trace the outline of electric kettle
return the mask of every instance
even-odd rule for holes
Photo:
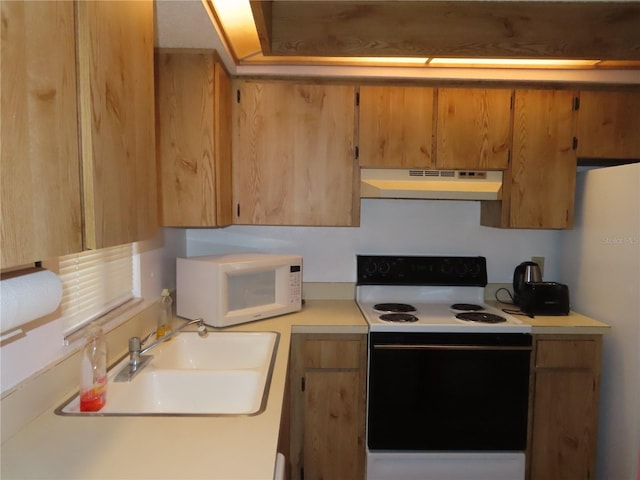
[[[539,266],[536,262],[527,261],[519,264],[515,269],[513,279],[514,301],[518,306],[519,304],[520,296],[526,283],[542,282],[542,274]]]

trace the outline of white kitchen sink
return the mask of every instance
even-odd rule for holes
[[[61,415],[96,415],[100,416],[119,415],[255,415],[264,410],[278,341],[278,334],[274,332],[214,332],[203,338],[192,332],[182,332],[150,351],[153,357],[148,365],[129,382],[114,382],[115,375],[128,363],[128,356],[111,369],[108,376],[107,403],[99,412],[80,412],[77,394],[55,411]]]
[[[273,332],[225,332],[209,333],[206,338],[199,338],[197,334],[189,332],[177,335],[169,341],[161,344],[150,352],[154,357],[152,364],[159,369],[207,369],[220,370],[259,369],[270,362],[276,339],[277,334]]]

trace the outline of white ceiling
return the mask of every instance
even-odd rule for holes
[[[178,48],[214,48],[219,41],[213,26],[203,5],[200,0],[155,0],[156,26],[156,36],[155,43],[157,47]]]
[[[192,48],[213,49],[217,51],[230,72],[236,74],[236,67],[215,28],[201,0],[155,0],[155,46],[161,48]]]

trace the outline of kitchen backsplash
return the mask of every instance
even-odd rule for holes
[[[552,230],[505,230],[479,226],[480,202],[469,201],[391,200],[376,199],[361,201],[361,224],[359,228],[343,227],[297,227],[233,226],[222,229],[192,229],[187,231],[187,252],[189,256],[244,251],[259,251],[302,254],[304,261],[304,282],[355,282],[355,257],[357,253],[444,255],[481,255],[487,257],[489,282],[510,282],[516,265],[535,256],[545,256],[545,280],[557,280],[557,251],[561,232]]]
[[[293,252],[304,256],[304,282],[322,284],[315,292],[323,298],[338,284],[346,285],[349,290],[355,281],[355,255],[361,253],[443,255],[482,255],[487,257],[489,283],[510,283],[515,265],[534,256],[545,256],[545,280],[557,280],[558,248],[561,232],[548,230],[502,230],[479,226],[480,203],[471,201],[375,200],[363,200],[361,204],[361,224],[359,228],[236,226],[219,229],[193,229],[189,230],[166,228],[161,236],[153,241],[138,244],[138,253],[142,254],[140,263],[141,295],[149,301],[159,297],[161,288],[175,289],[175,256],[196,255],[240,251]],[[62,346],[60,322],[53,322],[31,332],[28,336],[2,348],[2,393],[70,353],[70,348]]]

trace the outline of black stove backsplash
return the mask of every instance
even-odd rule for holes
[[[484,287],[487,283],[487,277],[486,258],[481,256],[474,257],[460,256],[431,256],[377,255],[357,255],[357,285],[373,285],[450,286],[471,286]]]

